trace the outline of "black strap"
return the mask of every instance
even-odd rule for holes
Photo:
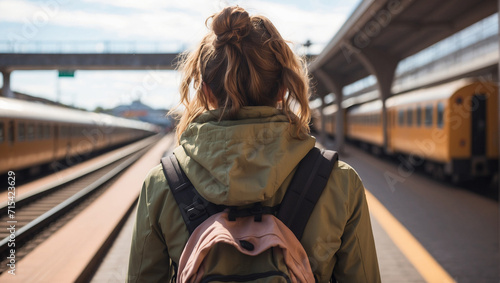
[[[296,236],[300,240],[308,220],[313,209],[328,181],[329,176],[338,157],[337,152],[313,148],[300,162],[289,187],[280,206],[277,216],[283,223],[287,225]],[[169,156],[161,159],[163,170],[170,188],[177,203],[180,209],[182,216],[190,234],[194,231],[196,227],[212,215],[223,210],[225,206],[219,206],[209,202],[202,197],[196,190],[180,167],[177,160],[173,154]],[[269,208],[256,205],[253,208],[239,211],[234,208],[230,209],[231,218],[254,215],[259,222],[259,215],[276,212],[276,208]],[[254,213],[256,208],[262,210]]]
[[[223,208],[207,201],[198,193],[190,181],[180,167],[178,162],[173,153],[168,156],[161,159],[161,163],[163,167],[163,170],[170,188],[177,203],[180,209],[183,219],[186,224],[189,234],[192,234],[196,227],[198,226],[209,217],[214,214],[220,212]]]
[[[334,165],[338,159],[338,152],[327,150],[321,150],[315,147],[302,159],[285,194],[278,214],[278,218],[296,235],[297,239],[301,239],[306,225],[313,210],[328,181]]]

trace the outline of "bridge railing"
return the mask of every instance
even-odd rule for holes
[[[0,41],[0,53],[53,53],[57,54],[66,53],[95,53],[99,54],[106,53],[179,53],[186,50],[187,46],[179,43],[169,42],[156,42],[134,41],[31,41],[27,42],[5,41]]]

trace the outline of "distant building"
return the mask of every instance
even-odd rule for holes
[[[146,122],[152,123],[161,126],[165,128],[170,128],[174,122],[170,118],[166,116],[168,109],[154,109],[151,107],[142,103],[140,100],[136,100],[129,105],[121,105],[116,107],[111,110],[111,115],[122,117],[140,120]]]

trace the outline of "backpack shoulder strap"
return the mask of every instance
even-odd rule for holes
[[[187,227],[190,236],[197,226],[198,226],[209,217],[217,212],[222,211],[220,207],[204,199],[196,190],[188,178],[180,167],[175,155],[173,153],[168,156],[161,159],[161,163],[163,168],[164,173],[171,191],[177,203],[184,221]]]
[[[339,160],[337,152],[329,150],[324,150],[314,147],[300,162],[280,206],[278,217],[297,237],[297,239],[301,239],[306,225],[311,214],[315,206],[327,183],[335,163]]]

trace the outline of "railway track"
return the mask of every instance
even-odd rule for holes
[[[9,254],[9,249],[15,245],[17,261],[27,254],[41,242],[52,234],[102,193],[110,183],[139,158],[153,145],[157,138],[147,140],[133,148],[128,149],[123,155],[109,160],[97,168],[93,168],[76,176],[59,182],[25,195],[21,198],[16,199],[15,206],[10,205],[10,211],[7,201],[0,206],[0,256],[5,260]],[[8,269],[7,260],[0,262],[0,273]],[[15,230],[15,234],[10,233]]]

